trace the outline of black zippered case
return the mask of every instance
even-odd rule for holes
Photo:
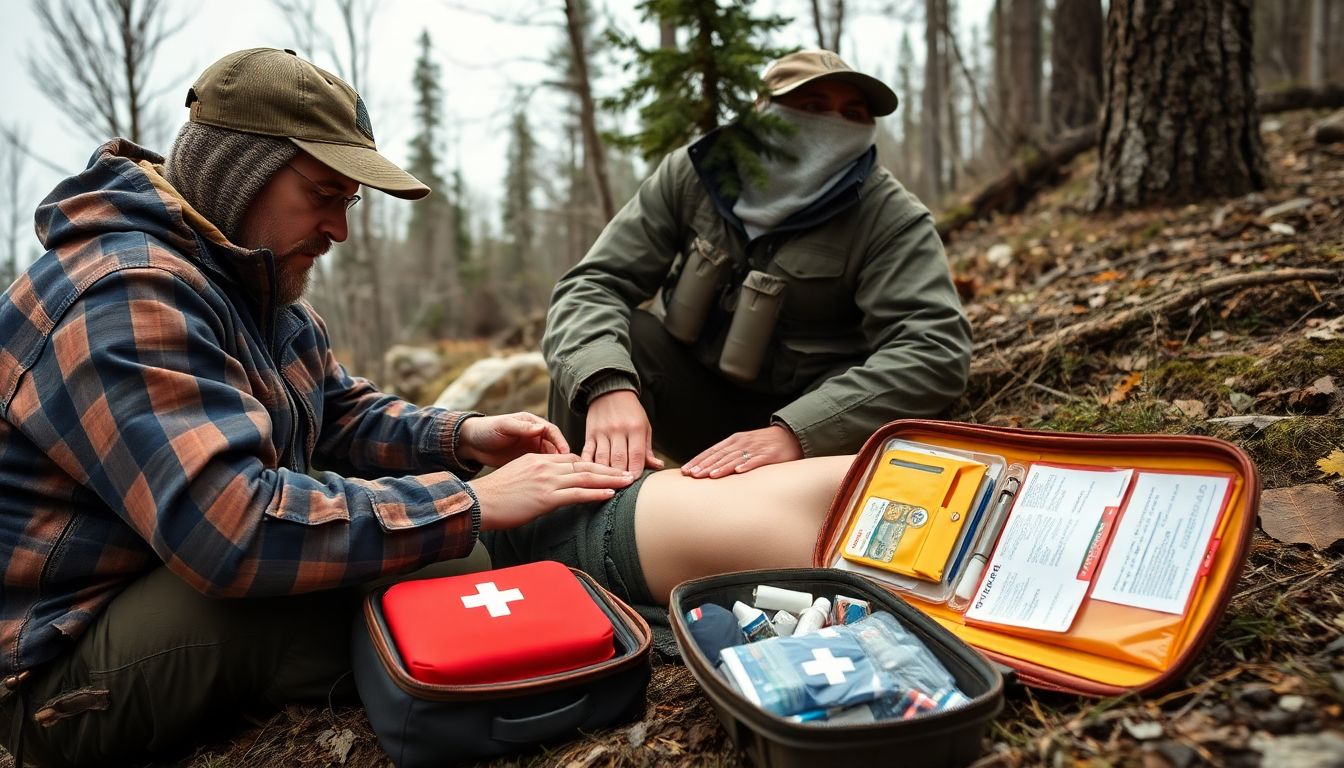
[[[736,572],[683,582],[673,590],[669,606],[672,630],[685,663],[705,693],[734,744],[747,753],[759,768],[819,768],[826,766],[900,765],[904,768],[953,768],[971,763],[979,755],[983,733],[1003,706],[1003,679],[997,670],[985,657],[900,598],[857,575],[824,567]],[[710,602],[729,608],[736,600],[751,604],[753,587],[764,584],[821,595],[841,594],[869,601],[873,610],[889,612],[931,650],[955,678],[958,688],[972,701],[960,707],[907,720],[848,725],[797,723],[760,709],[737,693],[714,667],[689,634],[685,613]]]
[[[651,670],[649,658],[652,636],[648,625],[636,612],[577,569],[570,569],[612,623],[615,651],[613,658],[570,671],[503,683],[459,685],[430,684],[414,679],[407,669],[390,634],[382,605],[383,588],[369,592],[353,625],[352,660],[355,683],[379,742],[397,768],[431,768],[524,751],[570,737],[577,733],[643,717]]]

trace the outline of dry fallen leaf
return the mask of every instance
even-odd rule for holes
[[[1318,461],[1317,465],[1324,474],[1344,476],[1344,450],[1335,449],[1329,454]]]
[[[1292,544],[1307,544],[1317,549],[1326,549],[1344,538],[1344,498],[1324,484],[1305,484],[1291,487],[1267,490],[1262,494],[1259,513],[1261,526],[1268,535],[1281,542]]]
[[[1109,394],[1100,399],[1100,402],[1105,405],[1113,405],[1124,401],[1136,385],[1137,386],[1143,379],[1144,373],[1141,371],[1134,371],[1129,374],[1117,384]]]
[[[1180,399],[1172,401],[1172,408],[1182,416],[1194,419],[1205,419],[1208,415],[1208,409],[1204,402],[1197,400],[1181,400]]]

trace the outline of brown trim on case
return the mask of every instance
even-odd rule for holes
[[[634,635],[639,645],[630,653],[571,671],[522,680],[494,684],[448,685],[424,683],[413,678],[397,660],[398,656],[392,649],[381,614],[380,598],[385,589],[376,590],[365,596],[362,613],[376,654],[386,673],[396,686],[415,698],[432,701],[464,701],[528,695],[566,688],[577,680],[595,680],[614,675],[645,662],[652,646],[652,633],[646,621],[635,611],[599,585],[586,573],[570,567],[573,573],[601,596],[624,621],[625,628]]]

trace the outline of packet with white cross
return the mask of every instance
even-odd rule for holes
[[[733,686],[752,703],[776,715],[787,716],[811,710],[824,710],[872,701],[889,692],[888,684],[879,674],[852,630],[846,627],[829,627],[801,636],[771,638],[754,643],[721,650],[722,668]]]
[[[828,627],[807,635],[772,639],[722,650],[722,667],[733,686],[749,700],[766,710],[782,716],[797,716],[805,721],[829,719],[832,715],[863,704],[869,719],[905,719],[923,712],[953,708],[970,700],[957,689],[954,678],[921,641],[903,628],[894,617],[881,611],[851,625]]]

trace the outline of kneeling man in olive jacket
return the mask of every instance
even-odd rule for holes
[[[559,280],[554,292],[542,345],[551,373],[550,417],[588,460],[631,471],[660,466],[654,446],[680,462],[689,477],[715,478],[805,456],[853,453],[879,425],[896,418],[935,415],[965,391],[971,332],[950,277],[944,251],[929,210],[876,161],[874,117],[892,113],[898,100],[886,84],[851,69],[831,51],[788,54],[767,69],[758,109],[791,126],[773,143],[783,151],[761,156],[764,178],[750,178],[708,160],[730,125],[668,155],[604,231],[584,259]],[[662,292],[656,314],[637,308]]]

